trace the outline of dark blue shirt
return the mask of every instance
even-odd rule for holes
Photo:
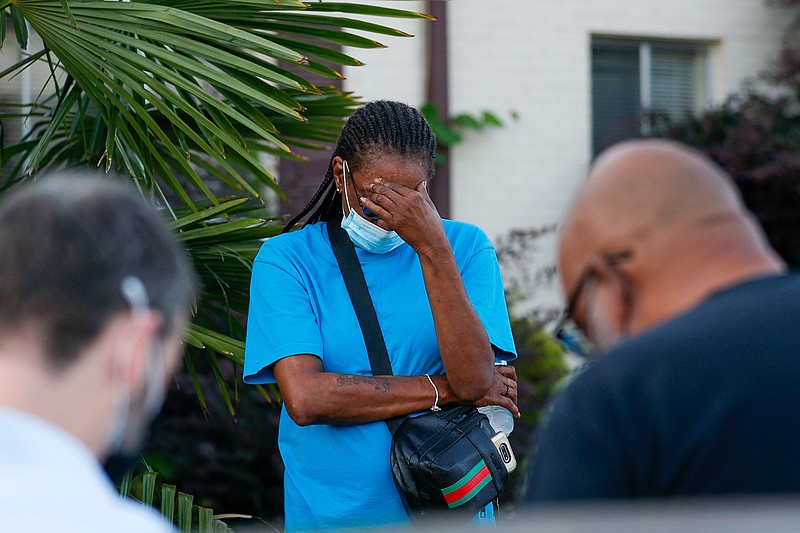
[[[800,492],[800,274],[760,277],[718,292],[692,310],[626,341],[594,360],[557,398],[537,439],[528,476],[527,501],[791,492]]]

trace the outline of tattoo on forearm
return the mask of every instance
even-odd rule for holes
[[[371,385],[375,391],[382,393],[390,392],[390,381],[385,378],[377,378],[368,376],[350,375],[341,375],[337,377],[337,382],[339,387],[347,387],[360,385],[364,384]]]

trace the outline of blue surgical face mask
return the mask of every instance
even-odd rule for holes
[[[349,213],[340,226],[347,232],[350,239],[355,245],[372,253],[381,254],[390,252],[405,242],[395,231],[386,230],[372,223],[360,215],[350,206],[346,183],[349,170],[347,162],[343,161],[343,191]]]

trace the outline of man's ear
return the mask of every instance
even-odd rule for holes
[[[158,341],[158,333],[163,321],[159,312],[151,310],[122,313],[116,320],[121,321],[114,348],[112,372],[116,373],[113,378],[128,384],[132,388],[138,388],[143,381],[153,343]]]
[[[343,163],[344,161],[342,157],[337,155],[333,157],[332,162],[333,176],[335,184],[337,191],[342,192],[344,184]]]

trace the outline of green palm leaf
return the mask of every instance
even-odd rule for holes
[[[146,462],[142,459],[132,467],[122,480],[119,487],[120,493],[123,497],[136,499],[160,512],[168,521],[178,527],[180,531],[188,533],[192,531],[210,531],[233,532],[220,518],[253,518],[245,515],[215,515],[212,509],[194,504],[194,495],[178,492],[176,486],[159,481],[159,474]]]
[[[335,3],[325,6],[288,0],[267,3],[259,0],[233,0],[222,4],[196,0],[124,2],[57,0],[16,0],[8,10],[13,20],[26,20],[43,39],[45,48],[2,73],[12,74],[51,54],[57,59],[57,69],[67,76],[47,117],[48,127],[26,141],[37,139],[37,144],[24,155],[25,165],[12,171],[31,172],[63,163],[79,151],[52,150],[54,139],[65,132],[82,134],[85,157],[75,161],[102,161],[139,181],[146,191],[193,206],[199,194],[213,202],[217,200],[207,183],[209,162],[220,170],[212,176],[253,197],[259,197],[259,185],[279,190],[274,179],[258,158],[260,153],[289,154],[290,148],[276,122],[277,118],[298,147],[330,138],[309,127],[309,139],[301,132],[308,119],[302,95],[319,95],[324,91],[281,65],[291,64],[328,77],[342,76],[324,62],[357,65],[359,61],[324,45],[308,43],[308,39],[359,47],[383,46],[377,41],[342,30],[346,28],[385,35],[406,35],[387,26],[329,14],[336,11],[365,15],[422,16],[413,12]],[[356,103],[351,99],[340,103],[333,116],[343,116]],[[28,42],[21,25],[16,37],[22,42]],[[105,139],[102,151],[97,152],[99,135]],[[203,163],[192,158],[202,153]],[[172,192],[166,194],[159,182]]]
[[[17,42],[24,48],[28,43],[26,21],[45,45],[0,73],[0,79],[9,79],[35,64],[45,64],[56,83],[55,92],[17,106],[0,103],[0,122],[26,116],[31,129],[18,143],[0,150],[0,193],[46,169],[87,164],[129,176],[144,196],[163,206],[190,253],[202,285],[198,308],[187,336],[186,364],[191,374],[198,357],[210,358],[214,370],[218,356],[242,364],[252,262],[263,240],[277,234],[282,226],[268,216],[260,196],[265,187],[283,194],[262,160],[264,154],[299,159],[293,148],[325,148],[336,140],[344,120],[358,104],[354,96],[335,87],[314,85],[301,72],[305,71],[331,78],[342,78],[335,65],[360,65],[359,60],[338,50],[336,45],[367,48],[384,46],[367,35],[407,36],[403,32],[358,17],[426,17],[411,11],[350,3],[285,0],[229,0],[215,3],[204,0],[83,1],[77,0],[12,0],[0,0],[0,28],[5,29],[5,19],[11,20]],[[234,405],[219,372],[216,373],[230,410]],[[278,399],[277,389],[267,387],[263,394],[270,400]],[[203,392],[196,386],[201,404]]]

